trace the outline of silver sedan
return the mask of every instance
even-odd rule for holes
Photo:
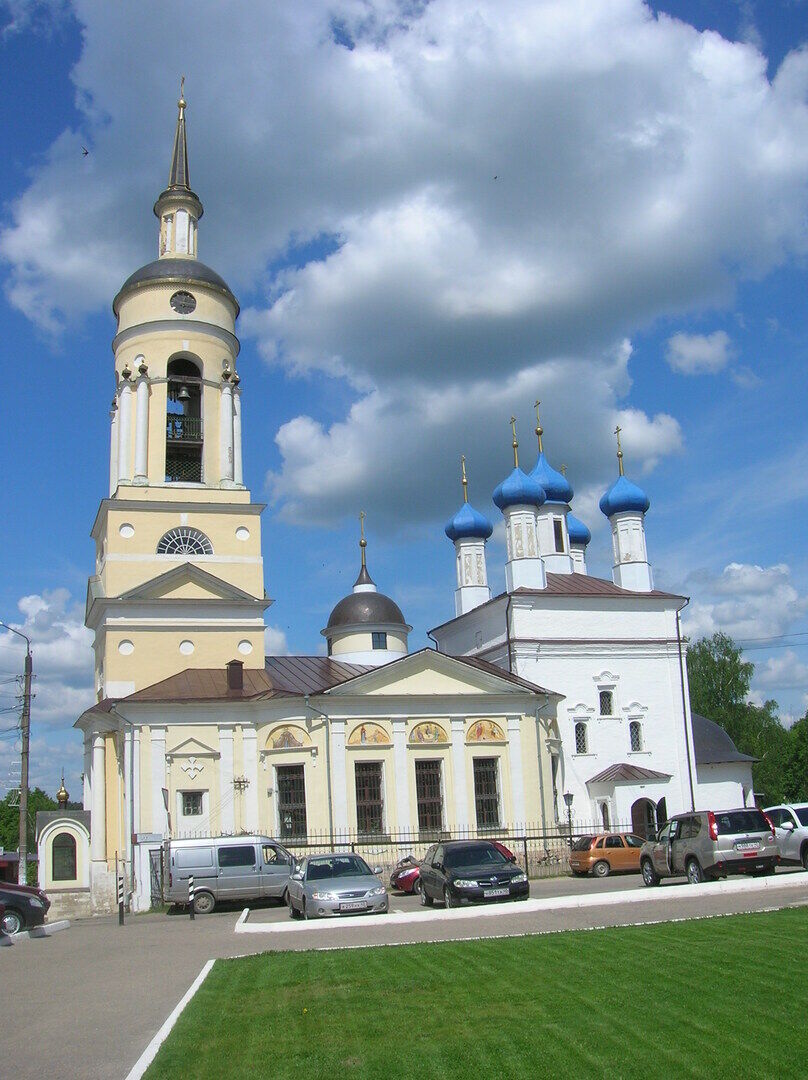
[[[386,889],[379,877],[382,868],[370,869],[362,858],[352,853],[332,853],[323,855],[312,856],[302,861],[291,876],[288,885],[289,909],[290,917],[312,918],[387,912],[389,903]]]

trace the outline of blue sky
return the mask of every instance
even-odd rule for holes
[[[316,652],[328,613],[356,576],[358,511],[368,512],[369,565],[378,585],[402,603],[417,647],[452,610],[453,552],[441,529],[459,501],[458,454],[468,455],[472,503],[498,520],[489,494],[509,468],[509,415],[519,417],[523,460],[533,466],[532,401],[542,396],[548,455],[569,467],[577,513],[593,528],[589,571],[609,576],[611,546],[595,502],[615,471],[613,427],[624,426],[627,471],[649,491],[648,544],[658,584],[691,595],[688,628],[695,634],[721,628],[750,643],[758,698],[776,697],[787,720],[808,705],[808,568],[805,547],[808,191],[808,4],[803,0],[643,4],[638,0],[365,2],[257,3],[230,12],[213,3],[175,4],[171,11],[186,32],[161,42],[162,5],[0,1],[0,84],[7,107],[0,136],[0,315],[4,332],[3,495],[0,618],[30,630],[36,646],[32,778],[54,789],[62,763],[77,793],[81,749],[69,726],[90,695],[90,654],[80,622],[93,553],[88,533],[106,482],[113,296],[124,277],[156,254],[156,222],[150,209],[168,170],[179,72],[186,73],[191,179],[205,206],[199,255],[225,276],[241,300],[246,475],[255,498],[268,502],[262,529],[274,646]],[[9,680],[21,663],[18,645],[0,637],[0,679]],[[488,549],[492,588],[503,584],[501,533]],[[7,779],[14,734],[0,732],[0,793]],[[13,683],[5,682],[0,707],[13,706]]]

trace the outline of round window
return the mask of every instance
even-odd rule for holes
[[[196,304],[196,299],[192,294],[186,291],[178,291],[173,294],[170,299],[170,305],[174,311],[180,314],[190,314],[195,310]]]
[[[119,641],[118,650],[121,655],[128,656],[134,652],[134,645],[132,641],[127,639]]]
[[[134,534],[135,531],[133,526],[128,523],[122,523],[119,528],[119,534],[124,538],[131,538]]]
[[[248,529],[243,526],[241,526],[236,529],[235,534],[237,539],[241,541],[245,541],[249,539],[250,533]]]
[[[238,651],[243,655],[248,655],[252,653],[253,649],[251,642],[245,639],[238,643]]]
[[[194,651],[194,643],[189,640],[184,640],[179,644],[179,649],[182,655],[191,655]]]

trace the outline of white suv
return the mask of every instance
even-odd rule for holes
[[[764,812],[773,824],[782,861],[788,863],[800,863],[808,871],[808,803],[784,804],[765,809]]]

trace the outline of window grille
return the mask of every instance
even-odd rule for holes
[[[584,722],[577,722],[574,729],[575,737],[576,754],[586,754],[588,751],[588,739],[587,724]]]
[[[199,816],[203,814],[203,792],[182,792],[182,813],[184,817]]]
[[[387,650],[387,632],[372,632],[372,648],[375,650]]]
[[[212,544],[206,535],[194,528],[183,526],[172,529],[161,538],[157,546],[157,554],[176,555],[180,554],[199,555],[209,555],[213,554]]]
[[[52,844],[52,880],[57,881],[75,881],[77,877],[77,853],[75,837],[66,832],[62,832],[55,837]]]
[[[307,828],[304,765],[277,766],[278,817],[281,840],[307,836]]]
[[[496,828],[500,826],[500,805],[498,781],[498,764],[496,758],[474,758],[473,766],[476,815],[478,828]]]
[[[382,764],[377,762],[355,762],[355,776],[357,827],[359,834],[383,834]]]
[[[613,716],[613,692],[610,690],[603,690],[599,692],[599,696],[600,716]]]
[[[182,482],[191,483],[202,483],[202,468],[201,449],[192,448],[186,452],[178,447],[172,447],[166,454],[166,482],[178,483]]]
[[[631,752],[639,752],[643,750],[642,727],[640,721],[632,721],[629,726],[630,742]]]
[[[443,806],[441,776],[441,764],[440,760],[428,761],[416,760],[415,767],[416,790],[419,831],[440,830],[443,825]]]

